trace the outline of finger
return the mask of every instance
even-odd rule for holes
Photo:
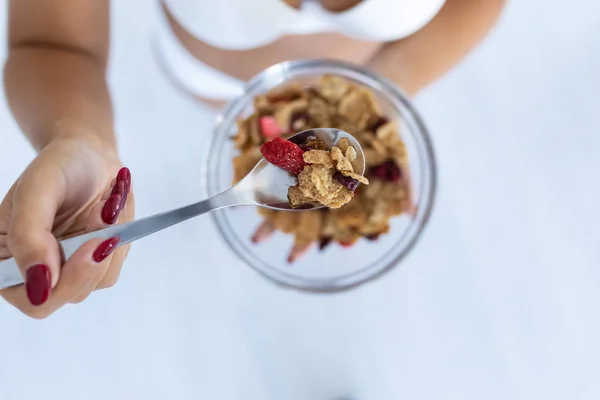
[[[12,213],[14,192],[16,188],[18,181],[18,179],[11,187],[0,204],[0,234],[6,235],[8,231],[10,222],[10,218]]]
[[[127,245],[119,248],[113,255],[113,259],[110,267],[101,281],[97,285],[96,289],[102,289],[114,286],[119,278],[124,261],[128,254],[131,245]],[[134,206],[135,200],[133,194],[130,194],[127,199],[127,203],[118,221],[124,220],[122,221],[127,222],[134,220]]]
[[[99,290],[109,288],[113,286],[118,282],[124,261],[126,259],[130,249],[130,244],[125,246],[121,247],[113,254],[109,269],[106,272],[100,282],[97,283],[95,290]]]
[[[311,242],[295,242],[289,255],[288,256],[288,263],[292,263],[294,262],[308,252],[308,250],[312,247],[313,243]]]
[[[107,199],[97,204],[92,208],[86,229],[87,232],[92,232],[104,228],[108,225],[116,224],[121,214],[126,207],[127,203],[127,199],[131,190],[131,172],[126,168],[121,168],[113,182],[110,189],[102,195]],[[81,289],[81,290],[72,300],[73,303],[79,303],[86,299],[98,286],[104,279],[106,274],[116,268],[106,280],[105,285],[114,285],[113,279],[118,279],[122,262],[127,254],[127,250],[120,250],[120,254],[121,262],[115,263],[112,255],[108,258],[104,264],[103,274],[96,276],[95,280]]]
[[[17,181],[15,182],[8,192],[5,197],[0,204],[0,260],[9,259],[11,255],[8,249],[7,236],[10,220],[12,205],[13,196]]]
[[[115,179],[106,201],[98,204],[93,208],[88,222],[87,231],[89,232],[104,228],[108,222],[117,223],[121,214],[128,220],[131,208],[127,203],[131,189],[131,172],[126,168],[122,168]],[[71,301],[74,303],[79,303],[86,299],[95,289],[102,289],[113,286],[117,281],[121,272],[121,268],[129,250],[129,246],[125,246],[112,255],[107,259],[105,263],[107,267],[102,275],[98,275],[96,280],[89,285],[82,289],[80,293]]]
[[[97,275],[91,280],[84,285],[80,286],[78,293],[68,301],[72,303],[79,303],[85,300],[96,287],[110,268],[113,256],[109,254],[104,261],[102,259],[102,267]],[[100,216],[105,202],[101,202],[94,206],[91,212],[87,227],[86,228],[86,232],[92,232],[103,228],[107,225],[102,220]],[[99,245],[101,248],[103,242]],[[102,248],[98,251],[102,252]]]
[[[105,202],[99,203],[92,209],[86,230],[89,232],[104,228],[108,222],[117,223],[121,214],[127,209],[127,203],[131,186],[131,176],[130,171],[126,168],[122,168],[117,175],[110,190],[110,194]],[[96,280],[81,290],[81,292],[72,301],[78,303],[84,300],[98,287],[103,288],[113,286],[118,279],[122,263],[126,257],[129,245],[127,248],[120,249],[116,254],[111,256],[106,262],[107,267],[102,275],[98,275]],[[113,213],[113,209],[116,209],[116,219]],[[116,255],[117,259],[113,259]]]
[[[275,226],[271,223],[267,221],[263,221],[256,230],[251,239],[252,243],[260,243],[268,239],[275,231]]]
[[[105,276],[107,272],[111,267],[114,262],[114,253],[117,249],[119,242],[119,237],[114,237],[101,242],[91,255],[92,262],[99,265],[92,267],[98,269],[97,273],[83,284],[79,286],[81,289],[78,293],[74,294],[70,293],[69,296],[68,302],[73,303],[79,303],[85,300],[96,288]],[[88,257],[82,261],[90,263],[90,258]]]
[[[47,300],[53,287],[57,284],[60,275],[61,255],[58,244],[52,233],[55,215],[59,206],[63,202],[66,185],[61,173],[52,167],[37,168],[32,164],[33,168],[29,168],[18,181],[13,196],[12,214],[8,228],[7,241],[8,249],[16,261],[25,279],[25,290],[32,305],[41,305]]]
[[[107,225],[113,225],[117,220],[124,208],[130,191],[131,181],[131,174],[128,168],[122,168],[118,173],[110,195],[104,203],[100,213],[100,217],[103,223]],[[92,217],[99,214],[93,213],[92,212]]]
[[[26,289],[22,286],[13,287],[2,291],[2,296],[10,303],[26,314],[34,318],[46,318],[54,312],[77,297],[82,289],[93,286],[98,277],[103,275],[108,267],[110,262],[109,258],[118,245],[118,238],[113,238],[108,240],[96,239],[90,240],[80,247],[64,265],[61,272],[61,278],[46,301],[42,305],[35,306],[29,301]]]

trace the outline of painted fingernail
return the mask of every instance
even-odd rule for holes
[[[51,288],[51,275],[50,270],[45,264],[38,264],[29,268],[26,273],[26,284],[25,284],[27,296],[32,305],[37,306],[41,305],[46,302],[49,296]]]
[[[120,205],[122,210],[124,208],[127,201],[127,199],[130,189],[130,182],[129,180],[127,181],[122,181],[119,183],[119,187],[120,193],[122,193],[121,203]]]
[[[131,174],[128,168],[123,167],[118,173],[116,178],[116,182],[112,190],[112,194],[120,194],[125,197],[128,193],[131,182]]]
[[[123,198],[126,194],[126,186],[127,182],[126,181],[118,180],[116,182],[111,195],[120,194]]]
[[[100,244],[97,249],[93,252],[92,258],[96,263],[100,263],[115,251],[120,241],[118,237],[108,239]]]
[[[110,225],[114,224],[117,220],[120,213],[122,209],[122,196],[119,194],[113,194],[107,199],[105,204],[101,212],[101,217],[104,223]]]
[[[131,174],[129,169],[125,167],[124,167],[120,169],[117,175],[117,179],[119,180],[126,181],[130,181],[131,179]]]
[[[128,168],[123,167],[118,173],[115,184],[112,191],[112,195],[118,194],[122,196],[121,197],[120,209],[124,209],[130,189],[131,181],[131,174]]]

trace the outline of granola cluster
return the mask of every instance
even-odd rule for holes
[[[364,151],[367,170],[364,178],[347,167],[356,155],[354,149],[342,140],[328,152],[317,143],[309,143],[303,155],[306,165],[300,173],[298,187],[290,188],[289,197],[291,204],[300,204],[308,198],[317,200],[331,208],[296,213],[266,209],[258,209],[264,220],[252,239],[257,242],[267,239],[275,230],[295,235],[295,243],[289,257],[290,262],[296,259],[317,243],[322,250],[331,243],[336,242],[345,247],[351,246],[362,237],[372,241],[388,231],[390,218],[412,210],[412,206],[406,149],[395,124],[382,115],[370,91],[336,76],[324,76],[316,86],[307,88],[293,83],[254,98],[254,114],[238,121],[238,130],[233,140],[239,154],[233,159],[234,173],[234,183],[242,179],[262,157],[260,148],[266,142],[278,137],[286,138],[296,133],[307,129],[323,127],[341,129],[353,135],[360,143]],[[342,181],[347,178],[370,185],[357,185],[352,198],[352,191]],[[325,189],[337,183],[348,192],[340,190],[332,198],[326,197],[333,192]],[[349,192],[350,200],[341,208],[334,207],[342,204]],[[326,176],[321,174],[325,169],[329,172]],[[335,171],[332,179],[332,166]]]
[[[305,165],[298,177],[298,185],[288,188],[288,199],[292,207],[298,207],[316,202],[330,208],[339,208],[354,198],[354,192],[360,183],[369,185],[368,179],[354,172],[353,162],[356,158],[356,149],[350,145],[348,139],[344,138],[329,150],[325,150],[325,143],[315,138],[304,145],[307,151],[302,155]]]

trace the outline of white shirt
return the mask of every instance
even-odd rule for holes
[[[440,10],[446,0],[364,0],[345,12],[334,13],[326,10],[318,1],[304,0],[300,9],[296,9],[279,0],[163,0],[169,11],[181,26],[198,39],[215,47],[232,50],[244,50],[261,47],[277,40],[284,35],[299,35],[334,32],[359,39],[381,42],[390,42],[408,36],[426,25]],[[158,58],[166,73],[175,80],[177,85],[198,96],[218,100],[229,100],[243,93],[244,82],[221,72],[203,63],[188,52],[173,32],[166,18],[163,14],[160,21],[158,39],[159,51]]]
[[[334,32],[365,40],[380,41],[393,41],[407,36],[424,27],[438,12],[446,0],[364,0],[349,10],[337,13],[330,12],[323,8],[320,2],[304,0],[300,9],[293,8],[281,0],[221,0],[217,1],[185,0],[164,0],[169,10],[184,28],[199,39],[215,47],[239,50],[260,47],[275,41],[283,35]]]

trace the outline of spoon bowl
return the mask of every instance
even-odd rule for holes
[[[297,184],[297,178],[263,158],[257,164],[249,174],[234,187],[240,194],[245,193],[246,201],[253,201],[254,205],[277,210],[292,211],[303,211],[311,209],[319,209],[325,207],[319,203],[307,204],[301,207],[292,208],[288,200],[288,188]],[[328,149],[335,145],[341,138],[346,138],[355,149],[357,154],[356,158],[352,164],[357,174],[364,175],[365,169],[365,157],[361,145],[352,135],[342,130],[331,128],[319,128],[302,131],[292,136],[287,140],[300,145],[313,138],[323,141]]]

